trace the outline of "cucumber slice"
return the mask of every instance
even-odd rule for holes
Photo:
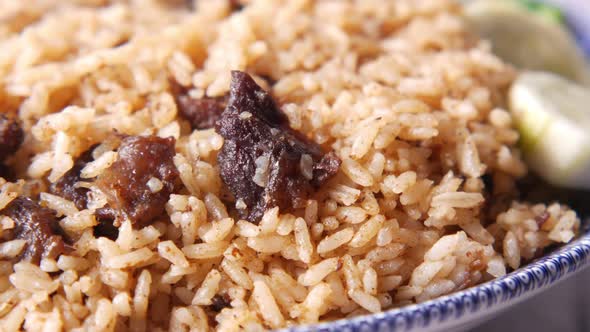
[[[574,40],[560,22],[555,13],[551,15],[546,13],[549,9],[531,11],[522,1],[508,0],[475,0],[464,3],[464,10],[468,25],[478,34],[492,43],[494,53],[506,61],[522,69],[549,71],[556,73],[581,84],[590,86],[590,70],[582,52],[578,48]]]
[[[573,188],[583,188],[590,189],[590,90],[554,74],[541,72],[523,72],[513,84],[509,93],[509,105],[518,128],[521,134],[522,148],[529,166],[546,180],[555,185]]]

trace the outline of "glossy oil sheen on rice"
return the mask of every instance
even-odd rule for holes
[[[449,0],[251,1],[240,7],[233,1],[83,0],[1,1],[0,40],[0,110],[18,121],[25,135],[22,146],[2,162],[16,174],[0,181],[0,330],[207,331],[258,331],[372,313],[433,298],[498,277],[540,255],[550,245],[568,242],[577,234],[580,222],[575,213],[564,205],[520,203],[515,182],[528,172],[516,146],[518,135],[504,106],[505,93],[516,71],[491,54],[489,44],[474,37],[464,28],[459,7]],[[224,101],[229,92],[232,69],[249,73],[262,88],[269,92],[287,118],[289,126],[341,160],[339,172],[295,208],[268,208],[256,224],[236,217],[246,202],[234,198],[220,177],[217,159],[225,141],[213,128],[189,122],[196,115],[179,112],[189,98],[206,100],[203,105]],[[157,172],[140,174],[143,199],[157,198],[157,210],[137,224],[113,203],[117,196],[96,182],[118,167],[121,142],[137,135],[168,142],[171,152],[166,165],[179,175],[161,180]],[[38,263],[22,259],[28,239],[13,236],[20,222],[4,208],[18,197],[30,197],[54,213],[67,246],[61,255],[44,255]],[[87,196],[68,196],[53,188],[67,175],[69,192]]]

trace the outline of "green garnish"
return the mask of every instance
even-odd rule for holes
[[[531,12],[538,16],[548,20],[553,23],[561,24],[565,24],[565,19],[561,11],[556,7],[549,5],[533,0],[514,0],[519,4]]]

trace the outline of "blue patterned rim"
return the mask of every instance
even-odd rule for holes
[[[566,18],[567,24],[570,30],[574,36],[579,46],[590,60],[590,3],[577,0],[551,0],[555,5],[559,5],[563,11]]]
[[[342,331],[407,331],[417,328],[424,328],[461,319],[465,315],[476,315],[492,308],[515,303],[571,275],[586,266],[590,252],[590,232],[586,232],[572,243],[566,245],[552,253],[529,264],[505,276],[471,288],[419,304],[411,305],[381,313],[323,323],[316,325],[294,327],[284,331],[294,332],[315,331],[324,332],[337,330]]]
[[[569,23],[570,30],[572,31],[580,48],[581,48],[586,55],[589,60],[590,58],[590,25],[586,26],[585,28],[580,24],[577,25],[573,23]],[[586,24],[590,23],[590,17],[588,17],[588,21],[585,20]]]

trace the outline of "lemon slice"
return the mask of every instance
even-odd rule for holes
[[[553,72],[579,83],[590,86],[590,71],[583,55],[570,35],[559,22],[559,13],[549,15],[544,11],[531,12],[528,8],[515,0],[476,0],[465,2],[464,9],[469,26],[482,37],[491,41],[494,53],[506,61],[520,68]]]
[[[518,128],[521,134],[522,147],[529,166],[546,180],[555,185],[576,188],[583,188],[590,189],[590,108],[590,90],[554,74],[543,72],[523,72],[512,85],[509,94],[509,105]]]

